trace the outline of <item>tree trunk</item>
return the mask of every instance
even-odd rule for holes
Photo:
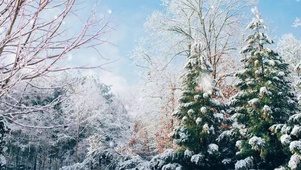
[[[38,154],[35,154],[34,163],[33,170],[36,170],[37,166],[37,160]]]

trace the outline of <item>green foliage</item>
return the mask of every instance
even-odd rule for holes
[[[261,31],[267,29],[263,21],[259,16],[258,11],[254,10],[256,17],[248,26],[248,29],[251,29],[253,33],[248,36],[246,40],[248,44],[241,52],[246,55],[243,61],[245,63],[244,70],[236,74],[240,81],[237,86],[241,91],[235,97],[230,104],[236,109],[233,117],[235,121],[235,125],[239,134],[237,145],[239,151],[236,159],[244,159],[248,157],[253,157],[254,167],[261,169],[271,169],[276,168],[288,161],[289,155],[287,151],[281,143],[276,134],[269,130],[273,124],[285,123],[291,115],[298,111],[298,106],[294,95],[291,90],[291,82],[287,80],[288,74],[288,66],[278,54],[272,50],[264,47],[264,45],[273,43],[264,32]]]
[[[171,161],[165,160],[169,163],[178,163],[184,167],[184,169],[194,169],[220,167],[218,169],[222,167],[220,158],[220,153],[216,139],[221,130],[220,128],[223,117],[222,111],[223,107],[214,97],[217,97],[218,89],[212,87],[212,81],[210,77],[211,69],[210,65],[205,60],[201,53],[200,45],[197,43],[193,45],[190,55],[187,59],[187,62],[185,66],[185,71],[182,77],[182,94],[179,100],[179,107],[173,114],[178,120],[179,124],[174,129],[172,136],[176,144],[177,144],[184,150],[181,152],[192,152],[192,155],[182,157],[177,161]],[[173,167],[177,165],[169,165]]]
[[[219,128],[219,121],[214,115],[220,109],[217,102],[210,97],[215,94],[212,87],[205,87],[205,83],[211,84],[210,79],[207,79],[201,82],[202,77],[208,76],[210,72],[210,67],[202,58],[200,53],[199,44],[195,44],[186,64],[185,68],[186,70],[182,77],[182,88],[183,92],[179,100],[179,106],[177,110],[174,115],[180,122],[179,126],[175,128],[173,136],[172,136],[178,145],[193,151],[199,152],[203,151],[204,152],[206,151],[209,144],[214,141],[217,132]]]

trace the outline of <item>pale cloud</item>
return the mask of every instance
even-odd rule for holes
[[[107,85],[110,85],[113,93],[118,96],[124,96],[127,92],[129,88],[127,78],[122,74],[126,74],[127,70],[124,70],[127,61],[125,56],[120,50],[120,45],[119,47],[120,42],[124,40],[127,32],[122,29],[116,29],[116,31],[110,32],[106,34],[103,38],[107,40],[108,43],[101,44],[95,48],[82,49],[67,55],[66,60],[64,60],[64,65],[68,67],[88,66],[92,66],[103,65],[101,69],[82,70],[83,75],[94,75],[100,79],[104,83]],[[108,64],[103,64],[107,62]]]
[[[102,71],[96,70],[90,70],[85,72],[84,71],[84,75],[93,75],[101,80],[101,82],[107,85],[111,86],[111,89],[114,94],[118,96],[124,96],[127,92],[130,87],[129,86],[126,79],[122,77],[115,73],[103,70]]]

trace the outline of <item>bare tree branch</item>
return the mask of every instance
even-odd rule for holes
[[[0,46],[0,98],[8,92],[17,84],[23,81],[29,80],[46,75],[49,73],[62,71],[70,69],[82,69],[101,68],[104,64],[72,67],[58,67],[57,65],[70,52],[84,48],[91,48],[96,49],[96,46],[109,42],[102,37],[112,30],[108,18],[102,17],[98,17],[94,8],[88,17],[75,16],[74,13],[81,12],[76,10],[76,0],[70,0],[57,1],[39,0],[28,1],[20,0],[10,0],[2,2],[0,14],[1,14],[0,25],[6,31],[1,35]],[[75,17],[82,22],[76,23],[78,27],[82,27],[81,30],[74,31],[65,26],[65,22],[71,17]],[[55,11],[55,16],[49,16],[48,13]]]

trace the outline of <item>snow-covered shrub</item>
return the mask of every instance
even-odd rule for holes
[[[196,155],[192,155],[191,160],[191,162],[197,165],[201,165],[205,163],[203,162],[205,157],[203,154],[194,154]]]
[[[60,170],[80,170],[103,169],[122,170],[126,169],[128,170],[132,169],[133,170],[149,170],[147,161],[143,160],[140,156],[130,156],[122,155],[118,153],[112,149],[111,148],[107,149],[100,148],[91,154],[86,157],[83,162],[74,164],[74,165],[62,167]]]
[[[184,155],[186,159],[187,158],[193,157],[191,156],[195,153],[194,152],[187,149],[184,151]]]
[[[301,120],[301,113],[296,114],[292,115],[289,119],[289,122],[300,122]],[[301,96],[299,101],[300,103],[301,100]]]
[[[205,107],[201,107],[201,110],[200,108],[201,113],[206,114],[207,112],[207,108]]]
[[[301,155],[301,141],[292,141],[289,146],[290,151],[294,154],[297,154]]]
[[[218,137],[217,140],[218,142],[226,138],[228,138],[232,136],[233,135],[234,135],[233,129],[229,129],[231,130],[226,130],[221,133]]]
[[[216,144],[212,143],[208,145],[208,150],[206,151],[210,154],[213,154],[218,153],[219,149],[219,146]]]
[[[198,125],[202,122],[202,118],[198,117],[195,122],[196,122],[197,126]]]
[[[144,160],[139,156],[129,156],[127,157],[123,160],[119,162],[116,168],[117,169],[124,170],[122,169],[131,170],[129,169],[136,170],[148,170],[148,162]]]
[[[184,159],[184,152],[182,151],[176,151],[169,149],[167,150],[161,154],[159,154],[155,156],[150,160],[149,164],[150,168],[156,170],[154,169],[159,169],[163,168],[164,165],[180,162]]]
[[[209,134],[210,134],[209,127],[207,123],[205,123],[202,128],[202,133]]]
[[[281,136],[280,139],[280,140],[283,145],[287,145],[291,142],[291,138],[290,135],[285,134]]]
[[[260,149],[264,147],[265,143],[265,140],[263,138],[255,136],[251,137],[253,138],[250,138],[248,143],[251,145],[252,149],[259,151]]]
[[[235,170],[247,170],[253,168],[253,157],[247,157],[246,159],[240,160],[235,163]]]
[[[292,170],[297,170],[301,168],[301,163],[300,165],[301,160],[300,155],[296,154],[293,154],[290,159],[288,163],[288,167]]]
[[[290,134],[294,136],[300,136],[301,132],[301,126],[297,125],[295,125],[292,130]]]
[[[243,148],[242,147],[243,140],[242,142],[242,140],[238,140],[237,142],[236,140],[235,146],[239,149]]]
[[[168,164],[163,166],[162,169],[163,170],[182,170],[182,166],[180,164],[176,163],[170,163]]]
[[[225,159],[224,160],[223,158],[222,163],[226,165],[231,163],[232,161],[232,159],[228,158]]]

